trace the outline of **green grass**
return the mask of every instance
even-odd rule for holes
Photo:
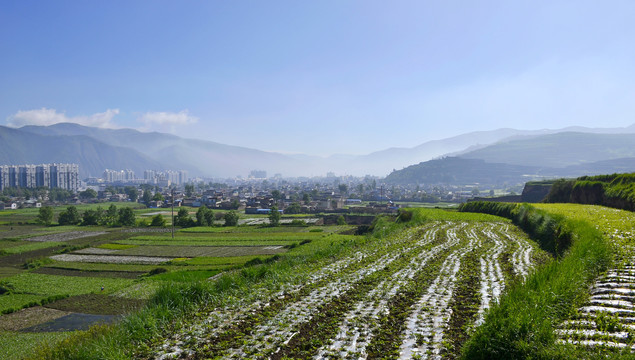
[[[182,271],[176,271],[168,272],[152,276],[153,280],[167,281],[180,282],[189,282],[205,280],[211,277],[220,273],[220,270],[200,270],[196,271],[188,270],[184,270]]]
[[[128,286],[132,285],[135,280],[127,279],[103,278],[81,277],[70,277],[32,273],[23,273],[13,277],[4,279],[3,281],[12,285],[15,293],[34,294],[45,296],[58,295],[77,295],[95,292],[100,292],[101,285],[105,287],[105,293],[110,293]]]
[[[30,294],[6,294],[4,295],[0,295],[0,313],[4,312],[11,309],[16,310],[23,308],[26,305],[35,302],[37,302],[49,296],[36,295]]]
[[[569,219],[525,205],[503,205],[491,203],[468,203],[462,210],[478,209],[508,214],[515,222],[539,238],[541,247],[559,256],[557,260],[548,263],[536,271],[523,283],[513,283],[497,304],[492,307],[486,316],[484,324],[477,328],[471,339],[463,347],[463,357],[468,359],[519,358],[551,359],[562,357],[562,348],[555,345],[554,327],[576,312],[577,308],[588,298],[588,289],[593,280],[610,264],[613,255],[610,245],[593,225],[585,221]]]
[[[22,253],[30,251],[42,249],[59,246],[65,245],[65,243],[59,242],[35,242],[21,241],[15,246],[11,247],[7,247],[3,249],[7,254],[15,254]]]
[[[283,239],[261,240],[252,239],[236,240],[210,239],[179,239],[173,240],[169,238],[136,238],[117,241],[116,245],[133,247],[134,246],[208,246],[265,246],[286,245],[290,245],[294,243],[298,243],[304,240],[311,240],[304,237],[296,240],[292,239],[287,240]]]
[[[190,234],[197,233],[222,234],[250,234],[254,233],[258,234],[287,233],[308,233],[311,228],[316,228],[317,226],[290,226],[282,225],[278,227],[244,226],[230,227],[195,227],[182,229],[177,232],[177,234],[182,233]],[[320,226],[318,227],[329,233],[338,232],[352,227],[350,226],[344,226],[335,225],[331,226]]]
[[[34,354],[36,349],[45,344],[49,344],[49,345],[58,343],[70,336],[70,332],[36,333],[4,332],[0,332],[0,358],[4,360],[19,360]]]
[[[242,256],[268,254],[276,253],[285,251],[284,248],[278,249],[267,249],[262,246],[179,246],[175,245],[171,246],[148,245],[146,246],[139,246],[126,249],[118,250],[115,255],[146,256],[159,256],[185,258],[203,256],[215,256],[219,257],[232,256]]]
[[[69,269],[87,271],[132,271],[136,272],[140,271],[145,272],[149,271],[158,266],[154,265],[125,264],[103,263],[72,262],[66,262],[53,260],[52,263],[47,265],[46,267],[52,267],[64,269]]]
[[[133,248],[137,246],[137,245],[117,244],[109,243],[107,244],[102,244],[96,247],[98,247],[98,248],[114,250],[121,250]]]

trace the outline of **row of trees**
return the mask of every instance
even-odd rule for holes
[[[69,206],[58,215],[58,221],[59,225],[80,225],[85,226],[90,225],[113,226],[134,226],[136,223],[136,217],[132,208],[128,207],[123,207],[119,209],[113,204],[106,210],[98,206],[96,209],[89,209],[80,214],[78,210],[75,206]],[[52,207],[48,206],[43,206],[39,211],[37,219],[39,222],[48,226],[52,224],[54,217],[54,212]]]
[[[175,226],[185,227],[200,226],[213,226],[215,217],[212,210],[207,208],[204,204],[197,210],[194,220],[189,214],[188,210],[185,208],[180,209],[175,217],[174,222]],[[239,215],[234,211],[232,210],[225,213],[223,216],[225,226],[236,226],[238,223]]]

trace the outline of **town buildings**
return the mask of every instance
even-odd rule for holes
[[[54,188],[59,188],[72,191],[77,191],[79,187],[79,164],[56,164],[26,165],[0,165],[0,191],[10,187],[31,188],[43,187]]]

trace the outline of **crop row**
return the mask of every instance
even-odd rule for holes
[[[230,358],[375,358],[379,357],[416,358],[438,357],[448,353],[449,344],[461,345],[456,340],[479,323],[490,305],[499,298],[508,279],[527,275],[532,265],[534,248],[528,240],[510,230],[509,225],[501,223],[434,222],[419,228],[409,229],[385,241],[369,244],[354,255],[338,260],[311,274],[307,274],[302,285],[290,285],[283,292],[260,294],[260,299],[249,304],[238,303],[214,310],[195,324],[167,339],[155,355],[159,358],[212,358],[220,356]],[[464,298],[471,299],[467,307],[462,303]],[[455,312],[464,318],[456,319]]]

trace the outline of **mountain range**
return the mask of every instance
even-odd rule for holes
[[[105,169],[132,169],[139,177],[146,169],[185,169],[193,176],[221,178],[247,175],[252,170],[266,170],[269,175],[279,173],[286,177],[319,176],[331,171],[339,175],[371,175],[384,176],[394,170],[449,155],[492,163],[545,168],[588,167],[595,162],[607,169],[618,167],[629,168],[622,159],[635,158],[635,125],[625,128],[607,129],[575,128],[529,131],[510,129],[473,132],[445,139],[426,142],[413,148],[392,148],[364,155],[335,155],[328,157],[280,154],[204,140],[188,139],[169,134],[154,132],[142,132],[131,129],[108,129],[89,127],[71,123],[61,123],[48,126],[25,126],[17,129],[0,126],[0,164],[67,162],[79,163],[81,176],[100,176]]]

